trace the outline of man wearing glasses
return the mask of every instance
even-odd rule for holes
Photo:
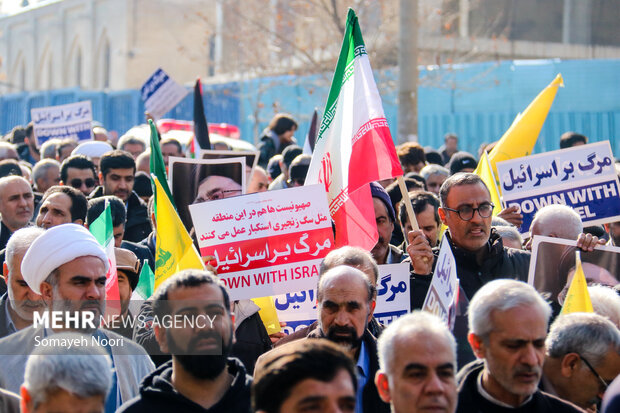
[[[94,189],[98,182],[95,179],[95,167],[92,161],[83,155],[73,155],[63,161],[60,172],[61,181],[61,185],[67,185],[79,190],[87,197]]]
[[[574,313],[559,316],[552,325],[546,340],[546,351],[541,388],[588,411],[595,412],[609,384],[620,372],[620,332],[608,319],[593,313]]]
[[[515,278],[526,281],[529,267],[530,256],[528,252],[504,247],[500,236],[491,226],[493,207],[489,191],[479,176],[471,173],[458,173],[448,178],[443,184],[439,193],[441,206],[438,210],[440,219],[448,228],[445,234],[452,249],[457,265],[457,273],[460,281],[460,285],[469,301],[478,289],[491,280],[499,278]],[[412,305],[419,308],[424,300],[431,279],[430,275],[434,266],[430,246],[421,230],[409,232],[409,244],[407,251],[411,257],[414,271],[413,290],[418,287],[419,294]]]
[[[242,194],[242,189],[240,184],[232,179],[231,178],[217,175],[210,175],[199,184],[197,193],[193,203],[194,204],[237,196]]]
[[[504,247],[500,236],[491,226],[493,207],[489,191],[479,176],[471,173],[457,173],[448,178],[442,185],[439,193],[441,206],[438,210],[439,216],[448,229],[445,233],[455,258],[460,285],[467,299],[471,300],[474,295],[485,283],[499,278],[510,278],[527,281],[530,259],[530,252]],[[427,239],[421,230],[408,233],[409,243],[407,249],[413,265],[412,284],[412,308],[421,308],[432,278],[435,258]],[[599,239],[589,234],[581,234],[576,245],[585,251],[592,251]]]
[[[448,178],[442,185],[439,193],[441,206],[438,210],[439,217],[448,228],[445,235],[454,255],[460,285],[459,306],[461,314],[465,314],[465,308],[479,289],[492,280],[507,278],[527,281],[530,259],[530,252],[503,246],[501,237],[491,225],[493,208],[489,191],[479,176],[471,173],[456,173]],[[407,250],[412,263],[413,271],[411,278],[411,309],[421,309],[431,282],[438,249],[432,250],[427,239],[421,229],[407,233],[409,242]],[[459,366],[474,359],[473,355],[466,343],[466,316],[457,316],[455,323],[455,336],[457,340]],[[599,238],[581,234],[577,244],[581,249],[592,251]]]

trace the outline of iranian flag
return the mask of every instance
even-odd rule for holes
[[[106,277],[105,289],[106,297],[106,316],[115,316],[120,314],[120,299],[118,282],[114,247],[113,224],[111,212],[111,207],[106,199],[104,211],[89,225],[89,230],[105,250],[108,258],[109,268]]]
[[[376,244],[378,237],[369,182],[392,178],[403,174],[395,149],[381,103],[381,99],[376,86],[356,15],[353,10],[349,8],[344,39],[315,146],[305,185],[320,183],[325,186],[331,215],[336,227],[335,247],[348,245],[357,246],[370,250]]]

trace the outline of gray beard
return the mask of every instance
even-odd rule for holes
[[[80,313],[84,311],[79,308],[75,308],[75,301],[66,299],[62,296],[58,290],[58,286],[54,286],[53,289],[52,311],[71,312],[76,312]],[[97,328],[93,329],[87,326],[88,327],[76,329],[71,329],[79,332],[89,334],[93,333]],[[105,312],[105,300],[100,302],[100,312],[99,317],[102,317]],[[95,318],[94,322],[95,326],[99,325],[99,319]]]

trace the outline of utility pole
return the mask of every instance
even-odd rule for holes
[[[418,0],[400,0],[399,35],[399,47],[398,62],[399,68],[398,91],[398,129],[397,142],[401,143],[418,140],[417,131],[418,126],[417,117],[417,92],[418,74],[417,61],[418,39]]]

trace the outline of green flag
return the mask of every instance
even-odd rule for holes
[[[172,195],[168,185],[166,170],[161,152],[157,130],[152,120],[149,120],[150,132],[150,147],[151,151],[150,160],[150,172],[156,176],[174,207],[176,209]],[[155,193],[155,185],[153,182],[153,193]]]
[[[148,264],[148,260],[145,260],[142,267],[139,277],[139,281],[136,287],[135,292],[137,294],[144,300],[145,300],[151,297],[154,291],[154,274],[151,270]]]

